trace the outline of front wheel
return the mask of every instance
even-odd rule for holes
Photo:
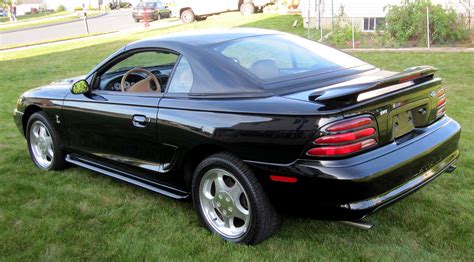
[[[27,130],[26,134],[29,151],[31,157],[36,166],[44,170],[59,170],[65,167],[64,153],[61,147],[58,133],[48,119],[45,113],[41,112],[37,112],[30,117],[27,124]]]
[[[201,222],[207,229],[225,240],[238,243],[251,244],[257,244],[270,236],[277,229],[279,218],[255,176],[247,166],[235,156],[228,153],[220,153],[211,156],[202,161],[198,166],[194,174],[192,185],[193,203]]]

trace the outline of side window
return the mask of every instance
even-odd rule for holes
[[[113,73],[119,71],[140,67],[140,68],[155,67],[170,64],[174,64],[177,59],[178,55],[172,53],[152,51],[143,52],[137,53],[119,62],[104,73],[107,74]]]
[[[175,72],[172,78],[168,88],[168,92],[175,93],[185,93],[190,92],[190,91],[192,87],[194,78],[193,77],[193,72],[190,65],[188,60],[183,56],[182,56],[175,70]]]
[[[96,82],[94,89],[109,91],[122,91],[121,83],[126,74],[127,75],[124,81],[124,91],[129,92],[152,92],[164,90],[164,87],[167,85],[168,79],[179,56],[178,54],[172,53],[165,51],[143,51],[124,58],[112,66],[99,76],[99,82]],[[156,80],[160,84],[156,85]]]

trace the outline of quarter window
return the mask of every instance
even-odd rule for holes
[[[191,89],[194,81],[193,72],[190,65],[188,60],[183,56],[182,56],[176,68],[169,85],[168,92],[175,93],[186,93],[190,92]]]

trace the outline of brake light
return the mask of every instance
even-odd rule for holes
[[[348,120],[335,124],[329,126],[326,130],[327,134],[315,139],[313,143],[315,147],[308,150],[306,155],[313,156],[342,156],[351,154],[377,145],[377,140],[374,138],[377,132],[376,130],[374,121],[369,117],[360,117],[354,119]]]
[[[437,96],[438,100],[437,105],[437,109],[436,118],[439,118],[446,114],[446,104],[447,100],[445,90],[444,88],[440,88],[437,92]]]
[[[411,80],[415,79],[421,76],[421,73],[417,73],[410,75],[399,79],[399,83],[402,83],[407,82]]]

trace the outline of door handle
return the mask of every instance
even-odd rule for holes
[[[135,127],[139,127],[141,128],[146,127],[147,123],[148,125],[148,120],[145,116],[141,115],[134,115],[132,119],[132,122]]]

